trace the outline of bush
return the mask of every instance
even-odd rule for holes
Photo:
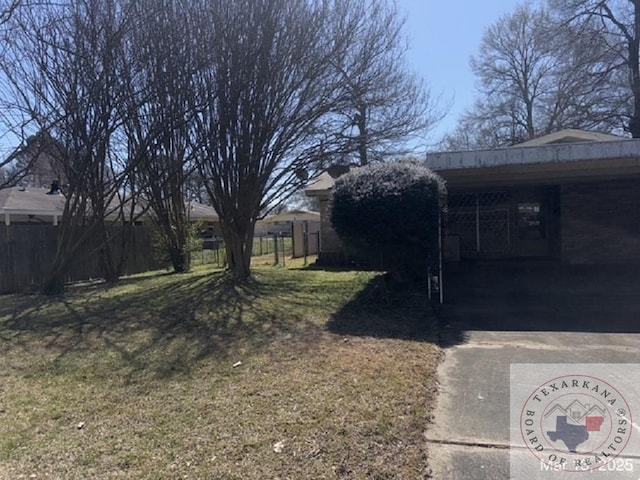
[[[371,165],[353,170],[337,179],[332,193],[331,220],[333,227],[345,244],[353,249],[359,259],[367,261],[371,266],[389,271],[392,276],[400,280],[426,278],[427,267],[436,265],[439,254],[438,229],[440,210],[444,203],[446,191],[444,181],[421,162],[415,161],[400,161],[388,163]]]
[[[186,236],[183,246],[179,244],[180,240],[177,235],[170,239],[165,230],[157,226],[153,231],[152,242],[151,246],[154,260],[161,265],[172,265],[176,272],[188,271],[191,267],[191,257],[194,252],[199,252],[203,250],[203,239],[201,233],[205,228],[205,222],[202,221],[188,222],[184,227],[186,230]]]

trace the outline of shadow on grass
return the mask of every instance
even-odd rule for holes
[[[55,299],[38,296],[13,296],[0,299],[0,340],[7,349],[18,348],[26,355],[48,353],[47,369],[59,367],[67,373],[71,363],[82,364],[81,356],[92,357],[105,370],[103,374],[123,375],[125,381],[134,381],[138,375],[149,375],[158,379],[187,374],[204,359],[214,356],[221,360],[228,360],[243,348],[259,348],[271,342],[275,337],[293,329],[317,335],[322,327],[308,322],[282,299],[282,288],[269,278],[264,281],[253,279],[238,284],[225,272],[204,272],[184,275],[161,275],[151,278],[126,280],[112,288],[101,285],[87,285],[71,288],[67,296]]]
[[[375,276],[356,297],[333,315],[328,325],[329,330],[334,333],[347,336],[361,336],[398,339],[438,343],[439,339],[437,322],[428,299],[426,289],[418,286],[408,287],[402,287],[390,283],[386,276]]]

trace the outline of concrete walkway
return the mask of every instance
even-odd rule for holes
[[[446,358],[439,368],[440,391],[433,424],[427,432],[433,478],[440,480],[496,480],[522,477],[510,470],[510,453],[516,459],[531,453],[522,442],[510,442],[510,364],[553,363],[569,364],[584,363],[640,363],[640,316],[635,314],[640,306],[640,291],[626,284],[615,292],[620,310],[607,317],[598,298],[611,298],[611,294],[601,293],[602,285],[599,281],[591,281],[576,287],[562,299],[562,305],[549,306],[545,292],[555,289],[553,285],[532,281],[530,276],[520,275],[514,279],[512,271],[498,281],[479,276],[477,281],[466,277],[457,285],[465,285],[455,293],[454,302],[443,309],[443,319],[463,335],[446,350]],[[634,431],[635,440],[623,454],[633,462],[635,472],[625,476],[613,474],[590,474],[584,478],[622,478],[640,479],[640,432]],[[636,418],[640,418],[640,389],[631,393],[636,411]],[[583,478],[581,474],[563,472],[560,476],[542,476],[538,478]],[[587,303],[598,308],[589,308],[578,299],[588,299]],[[556,292],[564,280],[557,278]],[[571,308],[578,304],[579,315]]]

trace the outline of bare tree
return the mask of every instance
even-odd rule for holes
[[[0,154],[0,188],[12,186],[22,181],[27,173],[36,163],[38,168],[47,168],[48,159],[44,160],[47,152],[38,152],[41,143],[36,141],[38,132],[24,131],[24,118],[14,107],[11,96],[7,94],[10,90],[0,74],[0,140],[6,145],[15,145],[4,154]],[[36,8],[46,2],[24,0],[0,0],[0,58],[0,62],[4,62],[8,44],[14,30],[14,26],[10,21],[18,12],[22,8]]]
[[[334,3],[336,37],[341,38],[346,32],[348,48],[343,48],[332,62],[340,88],[340,101],[337,105],[338,122],[335,133],[342,144],[342,149],[346,154],[354,153],[360,165],[366,165],[370,160],[404,154],[416,147],[410,143],[423,141],[426,133],[442,116],[437,104],[424,84],[407,66],[405,58],[408,44],[403,32],[404,19],[400,15],[395,3],[384,0],[341,0]]]
[[[9,57],[3,66],[15,108],[26,127],[49,134],[61,144],[60,160],[68,186],[65,191],[66,204],[54,270],[44,290],[59,292],[66,267],[88,236],[102,238],[100,250],[108,281],[119,277],[109,245],[109,222],[132,220],[134,195],[143,191],[173,246],[176,270],[187,268],[181,256],[185,243],[185,183],[193,165],[197,166],[199,179],[220,218],[229,266],[238,279],[248,276],[255,220],[299,188],[334,156],[349,153],[358,155],[362,164],[385,152],[396,152],[404,136],[421,133],[431,120],[428,91],[406,71],[403,59],[405,46],[396,10],[381,0],[235,0],[163,0],[159,2],[120,0],[65,0],[15,15],[10,22],[16,33],[9,43]]]
[[[624,112],[627,122],[625,127],[634,138],[640,138],[640,0],[548,0],[552,10],[557,16],[559,28],[573,28],[580,32],[587,42],[602,41],[606,45],[609,56],[607,64],[603,68],[615,72],[618,82],[611,85],[612,90],[616,89],[627,101]]]
[[[189,140],[190,122],[194,114],[190,109],[187,86],[191,81],[196,67],[190,42],[186,19],[187,12],[182,9],[182,4],[173,0],[136,2],[136,18],[146,18],[131,35],[130,56],[133,60],[135,74],[128,83],[133,86],[130,112],[125,118],[126,131],[132,156],[139,159],[135,170],[137,187],[143,194],[149,205],[170,260],[176,273],[189,270],[189,220],[185,200],[188,178],[195,168],[192,145]]]
[[[354,153],[364,165],[374,157],[404,149],[408,136],[422,134],[434,116],[428,92],[407,70],[402,57],[406,47],[401,31],[402,23],[395,8],[380,0],[324,0],[313,2],[302,0],[283,0],[192,1],[190,31],[199,39],[200,57],[205,65],[195,76],[192,112],[197,112],[193,126],[193,135],[199,150],[199,172],[212,204],[218,213],[227,253],[227,264],[237,278],[250,275],[250,257],[255,222],[261,215],[296,191],[331,159]]]
[[[123,262],[112,249],[115,233],[108,227],[131,219],[134,202],[124,200],[131,160],[127,154],[122,133],[123,113],[122,105],[128,104],[122,80],[126,62],[123,49],[125,37],[131,26],[127,2],[116,0],[83,0],[70,2],[60,2],[37,9],[23,10],[15,18],[15,32],[10,45],[10,61],[4,63],[4,70],[24,117],[48,134],[61,146],[58,161],[68,184],[62,188],[65,198],[63,217],[58,230],[58,246],[51,273],[42,288],[45,293],[63,292],[65,275],[77,254],[92,245],[100,256],[105,280],[116,281]]]
[[[328,3],[299,0],[242,0],[231,2],[220,0],[207,0],[191,7],[196,16],[190,28],[207,50],[201,50],[201,57],[207,59],[207,67],[198,72],[195,81],[194,111],[199,111],[192,131],[200,149],[200,170],[212,203],[220,218],[221,232],[225,242],[228,266],[237,278],[246,278],[250,273],[250,262],[255,222],[263,211],[297,189],[317,160],[325,126],[321,123],[335,103],[336,89],[329,67],[342,40],[329,35],[327,16],[330,12]]]
[[[0,3],[0,25],[7,23],[18,9],[25,3],[24,0],[2,0]],[[32,7],[31,3],[29,3],[28,7]]]
[[[565,128],[584,128],[610,131],[620,126],[620,109],[624,101],[611,86],[616,77],[609,67],[609,51],[599,37],[587,39],[582,32],[573,27],[557,28],[550,14],[545,9],[524,5],[506,15],[488,29],[483,38],[478,55],[472,59],[471,66],[479,81],[480,95],[473,107],[462,116],[458,130],[447,139],[448,147],[489,147],[514,144]]]

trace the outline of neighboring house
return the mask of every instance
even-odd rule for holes
[[[197,202],[192,200],[186,204],[187,208],[187,215],[190,222],[198,222],[201,226],[201,235],[207,238],[217,237],[221,237],[219,219],[217,213],[213,207]]]
[[[34,188],[12,187],[0,190],[0,214],[5,225],[20,224],[47,224],[58,225],[62,217],[65,201],[65,197],[54,188]],[[203,221],[209,224],[214,224],[218,222],[218,216],[212,207],[193,202],[188,203],[190,221]],[[150,221],[150,213],[141,211],[138,220],[144,223]]]
[[[291,235],[292,231],[292,225],[295,223],[302,223],[307,222],[308,231],[318,232],[320,223],[320,213],[303,210],[292,210],[275,215],[268,216],[256,223],[255,235],[260,235],[278,233]]]
[[[8,226],[14,224],[49,224],[58,225],[63,213],[65,200],[61,194],[49,194],[51,189],[40,188],[26,189],[23,187],[12,187],[0,190],[0,211],[4,224]]]
[[[62,184],[67,183],[65,178],[63,166],[59,160],[64,157],[62,145],[53,139],[45,132],[41,132],[28,138],[25,145],[15,150],[10,156],[14,158],[14,162],[8,169],[8,175],[17,174],[17,178],[19,185],[31,188],[45,188],[55,181]]]
[[[213,223],[217,224],[219,222],[219,218],[214,208],[210,206],[200,203],[193,201],[186,203],[188,211],[188,217],[191,222],[198,221],[202,221],[206,223]]]
[[[446,180],[448,191],[448,214],[446,220],[446,249],[450,258],[473,259],[543,258],[574,264],[618,264],[640,263],[640,140],[568,129],[507,148],[472,151],[427,154],[427,165]]]

